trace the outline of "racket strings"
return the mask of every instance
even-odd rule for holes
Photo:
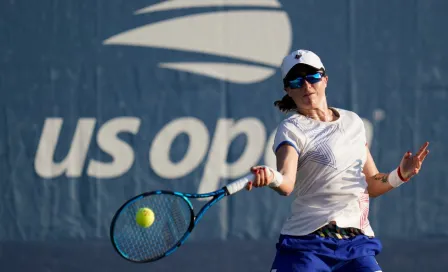
[[[191,222],[191,209],[188,203],[182,198],[178,196],[170,194],[155,194],[141,198],[125,207],[116,220],[113,237],[118,250],[130,260],[139,261],[148,261],[156,259],[162,256],[177,244],[187,231]],[[149,208],[154,212],[155,218],[154,222],[150,227],[146,228],[140,226],[136,223],[135,219],[137,212],[141,208]]]

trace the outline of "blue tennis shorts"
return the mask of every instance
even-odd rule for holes
[[[281,235],[276,246],[277,250],[276,256],[271,268],[271,272],[294,272],[298,271],[303,272],[313,271],[356,272],[375,272],[382,271],[375,258],[382,248],[381,242],[376,238],[371,238],[364,235],[358,235],[350,238],[342,239],[325,237],[321,237],[316,234],[301,236],[293,236]]]

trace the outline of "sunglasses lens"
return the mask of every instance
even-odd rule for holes
[[[317,73],[313,75],[310,75],[306,76],[306,80],[312,84],[316,83],[320,81],[321,81],[322,77],[322,74],[318,73]]]
[[[301,88],[304,82],[304,79],[301,77],[298,78],[294,80],[289,82],[289,86],[294,89],[297,88]]]

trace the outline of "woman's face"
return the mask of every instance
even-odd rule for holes
[[[299,69],[295,69],[294,73],[290,77],[288,74],[288,79],[295,80],[284,89],[287,93],[294,101],[299,109],[309,109],[318,108],[323,104],[321,103],[326,103],[326,98],[325,91],[327,84],[328,80],[328,76],[322,76],[322,72],[318,72],[317,70],[307,67],[304,67]]]

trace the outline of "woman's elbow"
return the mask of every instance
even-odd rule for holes
[[[293,188],[289,188],[290,187],[286,188],[282,188],[281,192],[278,192],[283,196],[288,196],[292,194],[293,190]]]
[[[279,187],[277,188],[273,188],[279,195],[287,197],[288,196],[292,193],[293,190],[289,188],[285,188]]]
[[[375,193],[369,193],[369,197],[371,198],[375,198],[379,196],[379,194]]]
[[[286,197],[290,195],[292,193],[289,191],[281,191],[283,192],[279,192],[279,194]]]
[[[381,194],[371,189],[367,188],[367,192],[368,192],[370,198],[375,198],[381,195]]]

